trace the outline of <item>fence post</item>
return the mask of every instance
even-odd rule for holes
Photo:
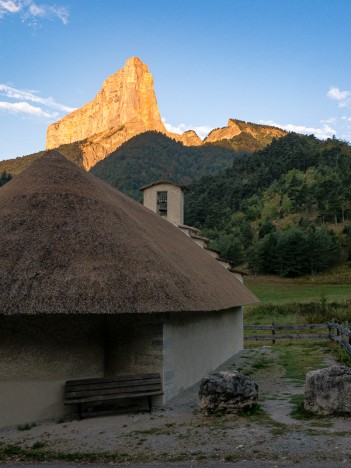
[[[348,320],[344,325],[347,330],[350,331],[350,326]],[[345,336],[349,337],[348,338],[348,344],[350,344],[351,346],[351,336],[350,334]]]
[[[276,323],[272,322],[272,345],[275,345],[275,324]]]

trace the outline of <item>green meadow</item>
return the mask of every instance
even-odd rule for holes
[[[318,302],[324,297],[330,302],[344,302],[351,298],[351,269],[347,268],[340,268],[327,275],[319,275],[298,279],[282,278],[274,276],[250,276],[245,278],[245,284],[260,300],[261,304],[279,304],[301,302]]]
[[[345,266],[337,269],[327,274],[295,279],[280,278],[275,276],[250,276],[245,279],[245,283],[248,287],[260,300],[260,304],[245,306],[245,325],[261,325],[274,323],[282,325],[286,325],[310,323],[323,323],[334,320],[340,323],[351,323],[351,308],[345,302],[351,299],[351,270]]]

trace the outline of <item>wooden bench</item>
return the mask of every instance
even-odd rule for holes
[[[122,375],[109,378],[96,378],[67,381],[65,385],[64,400],[64,405],[77,404],[79,417],[81,420],[82,412],[82,403],[95,403],[112,402],[116,400],[132,398],[147,397],[149,409],[151,413],[152,407],[152,396],[163,394],[162,387],[161,378],[159,373],[147,373],[149,374]]]

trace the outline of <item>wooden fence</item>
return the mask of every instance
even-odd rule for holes
[[[348,328],[342,325],[335,323],[329,323],[328,325],[329,331],[330,329],[329,338],[330,340],[336,342],[341,346],[351,355],[351,330]]]
[[[245,341],[251,340],[260,341],[270,340],[274,345],[277,339],[328,339],[337,343],[341,346],[351,355],[351,330],[348,328],[339,324],[332,322],[321,324],[286,325],[278,325],[273,322],[271,325],[247,325],[243,327],[245,331],[258,331],[262,330],[271,331],[270,335],[249,335],[244,337]],[[277,331],[295,331],[292,333],[276,334]],[[309,331],[316,330],[312,333],[300,333],[300,332]]]

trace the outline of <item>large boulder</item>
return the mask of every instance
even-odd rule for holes
[[[210,374],[202,379],[200,383],[199,396],[199,406],[201,411],[207,414],[220,413],[237,413],[240,409],[251,407],[257,403],[258,393],[258,385],[249,378],[242,375],[235,371],[218,371]]]
[[[336,365],[328,368],[308,372],[306,376],[304,399],[304,406],[307,411],[323,415],[338,414],[351,414],[351,368],[344,366]]]

